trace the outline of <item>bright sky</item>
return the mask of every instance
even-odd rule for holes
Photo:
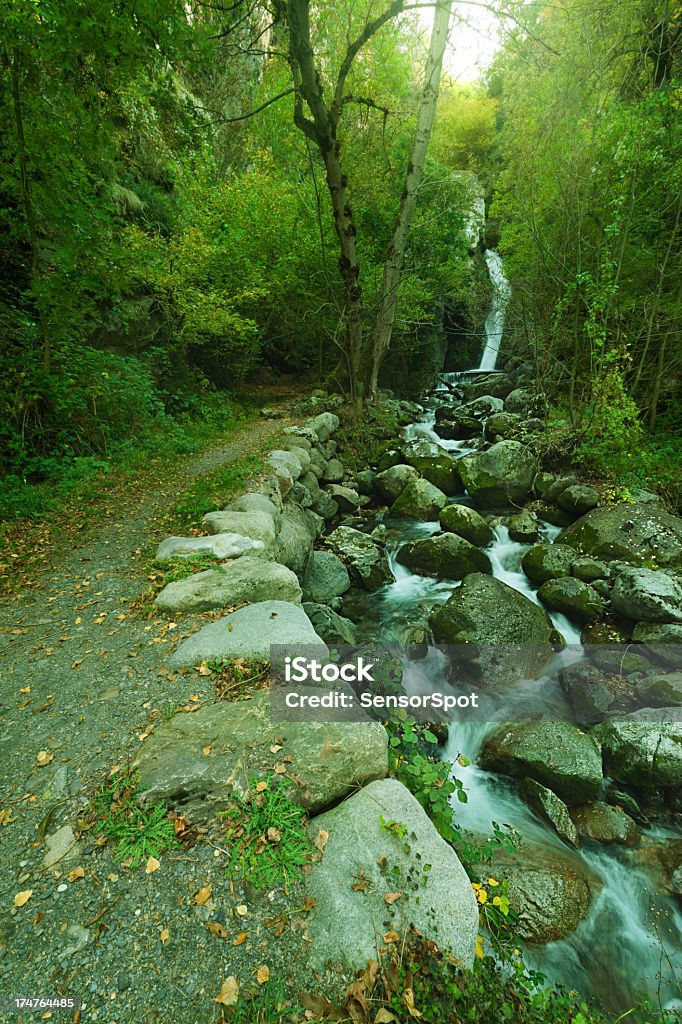
[[[473,81],[490,63],[500,45],[497,37],[498,29],[498,21],[490,11],[467,4],[455,5],[458,12],[453,20],[449,45],[445,57],[445,70],[453,78],[459,81]],[[425,29],[430,32],[433,18],[433,10],[426,9],[418,12]]]

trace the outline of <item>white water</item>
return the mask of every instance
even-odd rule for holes
[[[478,370],[495,370],[504,329],[507,306],[511,295],[511,287],[503,271],[503,261],[499,254],[491,250],[486,250],[485,257],[491,282],[493,287],[493,293],[490,311],[485,323],[485,344]]]

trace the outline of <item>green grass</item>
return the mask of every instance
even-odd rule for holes
[[[97,819],[94,826],[94,832],[111,842],[114,847],[113,857],[117,862],[130,861],[133,868],[150,857],[158,858],[162,852],[177,846],[174,826],[164,806],[158,803],[142,809],[136,802],[136,794],[139,780],[137,774],[130,772],[119,772],[100,785],[92,800],[92,809]]]
[[[226,463],[196,478],[179,494],[169,513],[168,524],[184,534],[193,529],[200,527],[203,516],[207,513],[223,507],[238,493],[242,490],[245,483],[254,475],[264,470],[265,466],[264,455],[248,454],[233,462]],[[272,439],[268,445],[273,446]]]

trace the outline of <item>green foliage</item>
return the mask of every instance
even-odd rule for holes
[[[492,97],[479,85],[452,84],[449,88],[442,90],[439,98],[430,151],[432,156],[447,167],[456,170],[469,170],[478,171],[484,163],[496,140],[496,128],[498,101]]]
[[[248,454],[232,462],[225,463],[206,473],[198,476],[178,495],[169,513],[167,525],[183,534],[200,525],[203,516],[209,512],[224,507],[250,477],[264,469],[264,460],[260,455]]]
[[[162,852],[177,845],[173,823],[168,816],[167,810],[160,803],[143,808],[137,802],[139,775],[133,772],[118,772],[103,782],[94,795],[91,806],[97,818],[94,826],[95,833],[115,844],[114,857],[115,861],[130,861],[132,867],[136,867],[151,856],[158,858]]]
[[[309,863],[315,848],[308,838],[306,829],[307,821],[305,812],[289,798],[288,791],[292,784],[289,780],[272,776],[271,781],[266,783],[255,778],[251,780],[251,791],[246,799],[235,797],[232,807],[219,816],[225,821],[226,836],[231,845],[228,875],[236,871],[257,890],[282,885],[288,888],[289,882],[304,865]]]

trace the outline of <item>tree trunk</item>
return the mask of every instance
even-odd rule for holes
[[[398,214],[385,263],[378,310],[372,335],[368,342],[369,349],[367,391],[371,399],[376,392],[380,367],[389,349],[396,313],[398,293],[408,236],[416,207],[418,190],[421,183],[438,99],[444,51],[447,43],[452,4],[449,0],[441,6],[436,6],[423,87],[421,95],[416,129]]]

